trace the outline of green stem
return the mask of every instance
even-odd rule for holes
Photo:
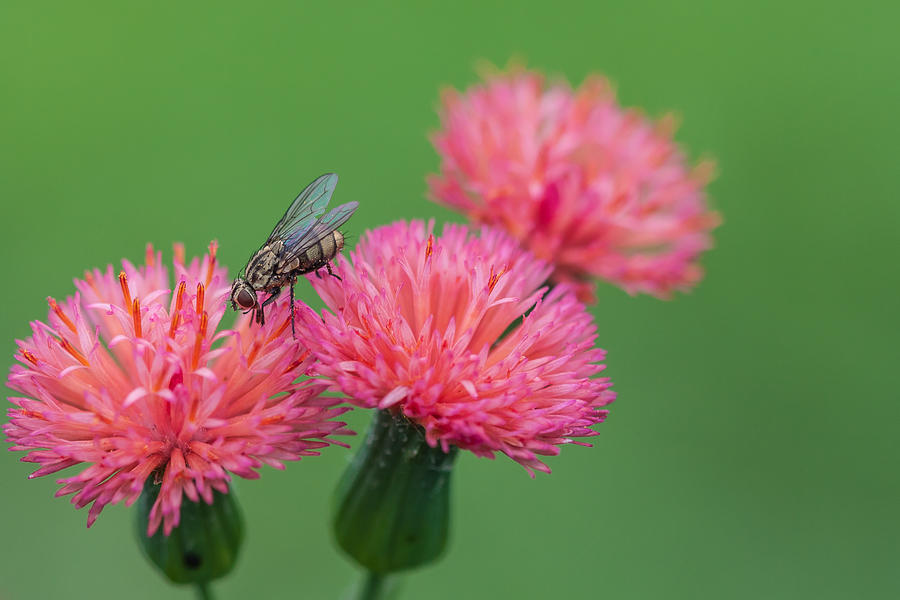
[[[198,600],[214,600],[214,597],[212,593],[208,582],[201,582],[197,584],[196,592]]]
[[[360,591],[359,600],[381,600],[384,587],[387,577],[386,575],[367,571],[363,585]]]

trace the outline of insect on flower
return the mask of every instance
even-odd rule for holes
[[[261,248],[253,255],[234,281],[231,292],[231,302],[233,310],[254,311],[255,322],[264,325],[264,307],[274,301],[285,285],[290,285],[291,307],[294,300],[293,286],[298,276],[317,271],[325,266],[331,276],[338,277],[332,272],[330,262],[343,248],[344,236],[336,229],[348,220],[358,206],[358,202],[349,202],[336,207],[320,217],[330,201],[339,177],[333,173],[320,176],[305,188],[297,197],[277,224]],[[257,291],[270,294],[261,304],[258,300]],[[292,313],[292,333],[294,325]]]

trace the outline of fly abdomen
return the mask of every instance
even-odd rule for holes
[[[300,267],[307,272],[320,268],[333,259],[343,249],[344,237],[339,231],[333,231],[328,235],[321,238],[313,245],[304,252]]]

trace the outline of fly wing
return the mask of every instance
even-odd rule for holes
[[[320,214],[325,210],[332,196],[338,180],[338,176],[332,173],[322,175],[312,182],[300,193],[274,228],[268,239],[267,243],[275,239],[282,239],[286,240],[309,231],[316,223]]]
[[[358,202],[353,201],[334,208],[321,218],[317,220],[309,227],[302,231],[297,231],[286,239],[285,245],[289,259],[305,251],[319,240],[330,234],[346,222],[358,207]]]

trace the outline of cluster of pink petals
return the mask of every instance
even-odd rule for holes
[[[497,451],[507,454],[533,474],[533,470],[550,471],[536,456],[558,454],[560,444],[579,443],[572,438],[596,435],[591,426],[603,420],[608,412],[599,408],[615,399],[608,378],[591,378],[603,369],[604,351],[594,347],[595,329],[591,316],[567,286],[561,285],[548,292],[544,285],[553,268],[524,250],[503,231],[486,228],[476,237],[464,226],[446,226],[442,236],[435,239],[430,225],[415,221],[382,227],[366,233],[348,260],[341,258],[334,270],[342,279],[309,277],[330,310],[320,316],[307,307],[298,312],[298,335],[310,341],[310,350],[318,357],[317,371],[333,379],[349,401],[363,407],[396,410],[423,427],[429,444],[447,450],[451,444],[489,458]],[[520,325],[504,335],[508,328],[527,313]]]
[[[442,159],[441,174],[429,177],[430,194],[436,200],[465,213],[474,222],[502,227],[538,256],[555,265],[554,280],[576,284],[582,300],[593,299],[593,277],[605,278],[632,293],[643,292],[666,298],[674,290],[691,288],[703,275],[697,259],[711,244],[709,231],[719,223],[718,215],[708,209],[704,188],[712,175],[712,165],[706,161],[691,169],[672,139],[673,118],[654,123],[636,111],[621,109],[608,82],[599,76],[589,77],[577,91],[562,82],[547,84],[541,74],[520,69],[489,75],[485,82],[461,94],[451,90],[444,94],[441,112],[442,128],[432,139]]]
[[[247,478],[258,478],[257,469],[264,464],[282,468],[282,461],[299,459],[335,442],[328,436],[349,433],[342,422],[331,420],[347,409],[334,407],[338,399],[319,396],[327,384],[311,380],[294,382],[310,368],[313,358],[290,334],[290,310],[287,301],[267,307],[266,327],[250,329],[250,317],[241,317],[235,329],[215,332],[225,310],[230,285],[224,269],[216,265],[214,244],[207,255],[186,265],[181,247],[176,247],[174,291],[160,254],[148,247],[145,265],[137,267],[127,262],[117,277],[111,267],[86,273],[84,280],[76,280],[77,294],[61,303],[49,299],[48,323],[32,322],[33,337],[18,342],[20,364],[12,368],[7,385],[25,395],[9,399],[17,407],[9,410],[10,422],[3,428],[14,450],[29,452],[22,460],[41,465],[30,477],[46,475],[80,464],[87,465],[80,473],[60,480],[58,495],[74,494],[72,501],[79,508],[92,503],[87,523],[90,527],[105,505],[122,501],[131,504],[140,496],[145,479],[152,477],[162,487],[150,514],[148,534],[153,534],[162,523],[166,536],[178,525],[182,497],[212,503],[214,489],[227,493],[230,473]]]

